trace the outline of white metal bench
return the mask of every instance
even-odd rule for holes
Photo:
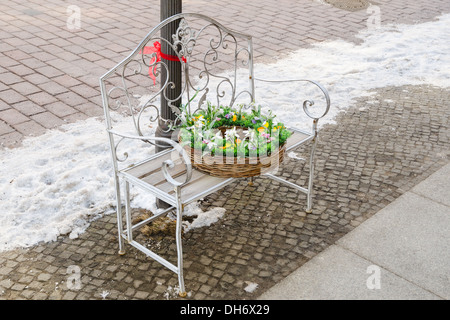
[[[204,197],[233,182],[236,178],[221,178],[202,173],[194,168],[186,151],[175,140],[154,136],[154,130],[158,123],[163,123],[170,129],[174,125],[173,120],[166,118],[159,108],[161,95],[173,112],[178,112],[176,103],[183,97],[193,109],[196,102],[200,108],[207,97],[208,93],[214,92],[217,105],[221,104],[231,106],[241,101],[248,103],[255,101],[255,82],[253,66],[252,36],[230,30],[211,18],[199,14],[185,13],[170,17],[151,30],[130,55],[100,78],[101,91],[114,170],[117,205],[117,220],[119,235],[119,253],[124,254],[124,241],[156,260],[177,274],[181,296],[185,295],[181,233],[183,208],[188,204]],[[294,134],[288,139],[286,151],[291,150],[307,142],[311,142],[309,182],[306,187],[299,186],[270,173],[264,175],[307,194],[306,212],[311,212],[314,169],[314,151],[316,146],[318,130],[317,121],[329,111],[330,101],[327,91],[318,83],[310,80],[285,80],[281,81],[261,80],[275,84],[288,81],[299,81],[308,82],[321,90],[325,101],[325,109],[319,116],[313,115],[310,109],[313,103],[307,99],[303,104],[304,111],[312,120],[312,131],[308,132],[294,128],[289,128]],[[173,264],[136,241],[133,236],[133,232],[156,219],[165,215],[176,209],[176,231],[177,265]],[[130,203],[130,185],[141,188],[168,204],[168,208],[137,224],[132,223]],[[172,89],[173,84],[169,78],[158,87],[154,85],[161,71],[167,71],[167,64],[154,45],[162,42],[169,43],[182,67],[182,96],[171,98],[166,92]],[[162,144],[172,147],[137,160],[130,155],[138,150],[129,143],[136,140],[144,142],[149,149]],[[179,26],[169,42],[160,36],[161,29],[174,21],[179,21]],[[243,69],[247,70],[245,77],[245,87],[238,81]],[[123,224],[122,198],[125,206],[125,229]],[[198,92],[199,101],[191,100],[194,92]],[[229,74],[219,73],[224,69],[231,70]],[[123,126],[124,121],[128,121],[128,126]]]

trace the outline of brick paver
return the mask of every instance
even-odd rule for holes
[[[228,210],[223,221],[208,228],[195,229],[185,235],[184,243],[186,283],[191,299],[241,299],[254,298],[441,166],[449,160],[449,111],[444,102],[450,99],[450,90],[415,86],[379,89],[376,108],[358,108],[368,102],[361,98],[355,107],[337,118],[338,125],[329,125],[322,130],[317,159],[316,207],[312,215],[303,214],[304,197],[275,182],[257,178],[254,186],[248,186],[244,179],[208,197],[203,202],[203,207],[220,206]],[[0,142],[3,147],[17,147],[26,135],[39,135],[47,129],[69,122],[102,114],[98,78],[126,56],[159,19],[159,0],[76,1],[81,10],[81,30],[71,30],[67,27],[69,2],[59,0],[47,1],[37,0],[27,1],[11,0],[0,3]],[[27,250],[16,250],[0,253],[0,299],[158,299],[175,298],[172,288],[177,284],[176,276],[164,267],[129,248],[127,256],[119,257],[117,253],[115,216],[106,216],[93,222],[88,231],[75,240],[62,236],[55,242],[36,246]],[[185,1],[183,11],[204,13],[233,28],[254,35],[255,62],[270,62],[292,51],[316,42],[337,38],[358,41],[353,35],[367,27],[368,14],[365,10],[347,11],[328,5],[319,0],[281,1],[251,0],[224,5],[224,1]],[[396,0],[378,0],[382,24],[423,22],[450,11],[450,2],[446,0],[418,1]],[[293,159],[287,159],[282,172],[301,183],[306,182],[307,172]],[[174,260],[173,241],[162,239],[147,243]],[[69,266],[78,266],[81,271],[81,288],[68,288]],[[258,283],[259,287],[253,294],[242,289],[250,282]]]

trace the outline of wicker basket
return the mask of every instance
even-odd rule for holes
[[[271,155],[263,158],[257,157],[248,157],[240,159],[234,158],[234,162],[230,163],[229,159],[223,158],[223,161],[219,161],[213,156],[208,155],[202,156],[202,153],[187,146],[184,147],[187,152],[190,153],[191,157],[192,166],[197,169],[212,176],[227,178],[231,177],[238,178],[251,177],[258,176],[271,171],[283,161],[285,150],[285,143],[276,152],[272,152]]]
[[[261,157],[224,157],[219,157],[208,155],[202,155],[201,150],[194,149],[189,145],[184,146],[185,151],[190,155],[192,166],[198,170],[213,176],[225,178],[231,178],[229,177],[240,178],[251,177],[258,176],[271,171],[283,162],[286,148],[286,142],[269,155]],[[219,129],[223,131],[223,127]]]

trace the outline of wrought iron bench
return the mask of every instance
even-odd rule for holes
[[[188,108],[202,108],[208,93],[215,92],[215,103],[231,106],[241,103],[249,104],[255,100],[255,80],[254,75],[252,37],[229,29],[211,18],[199,14],[185,13],[170,17],[151,30],[130,55],[100,78],[101,91],[114,171],[119,239],[119,254],[124,254],[124,241],[146,254],[177,274],[181,296],[185,295],[182,248],[182,215],[185,206],[214,192],[233,182],[236,178],[223,178],[206,174],[194,168],[189,155],[176,141],[154,133],[158,124],[172,132],[176,121],[159,107],[164,102],[174,114],[178,114],[180,100],[186,100]],[[291,150],[307,142],[311,143],[308,186],[303,187],[270,173],[264,175],[307,194],[306,211],[311,213],[314,169],[314,153],[317,141],[318,128],[317,123],[329,110],[330,100],[327,91],[317,82],[309,80],[283,80],[305,82],[316,86],[324,96],[325,110],[316,116],[311,110],[313,101],[306,100],[303,104],[303,110],[312,120],[312,131],[308,132],[294,128],[289,128],[293,133],[287,142],[286,151]],[[171,211],[176,211],[176,231],[177,265],[173,264],[135,240],[133,232],[156,219],[166,215]],[[130,204],[130,185],[148,192],[169,206],[145,220],[133,225]],[[182,85],[177,94],[173,95],[175,81],[169,78],[168,63],[181,63]],[[160,36],[162,30],[177,21],[177,27],[169,41]],[[161,43],[166,48],[170,48],[175,54],[170,56],[161,50]],[[164,78],[159,87],[155,85],[162,72]],[[258,80],[276,84],[284,81]],[[125,209],[125,224],[122,212],[123,198]],[[155,148],[165,147],[164,151],[154,152]],[[194,92],[199,94],[197,100],[192,98]],[[231,70],[228,75],[220,70]]]

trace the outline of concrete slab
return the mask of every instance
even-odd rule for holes
[[[335,245],[333,245],[315,257],[282,281],[263,294],[259,299],[264,300],[296,300],[303,299],[326,300],[356,300],[360,299],[369,300],[401,300],[413,299],[428,300],[439,299],[439,297],[384,269],[377,266],[372,262],[358,256],[350,251]]]
[[[445,299],[450,299],[450,207],[446,206],[414,193],[408,192],[383,209],[370,219],[364,222],[357,228],[339,240],[337,244],[345,248],[383,268]]]
[[[412,191],[419,194],[438,202],[446,205],[450,207],[450,163],[433,174],[425,180],[413,188]]]

